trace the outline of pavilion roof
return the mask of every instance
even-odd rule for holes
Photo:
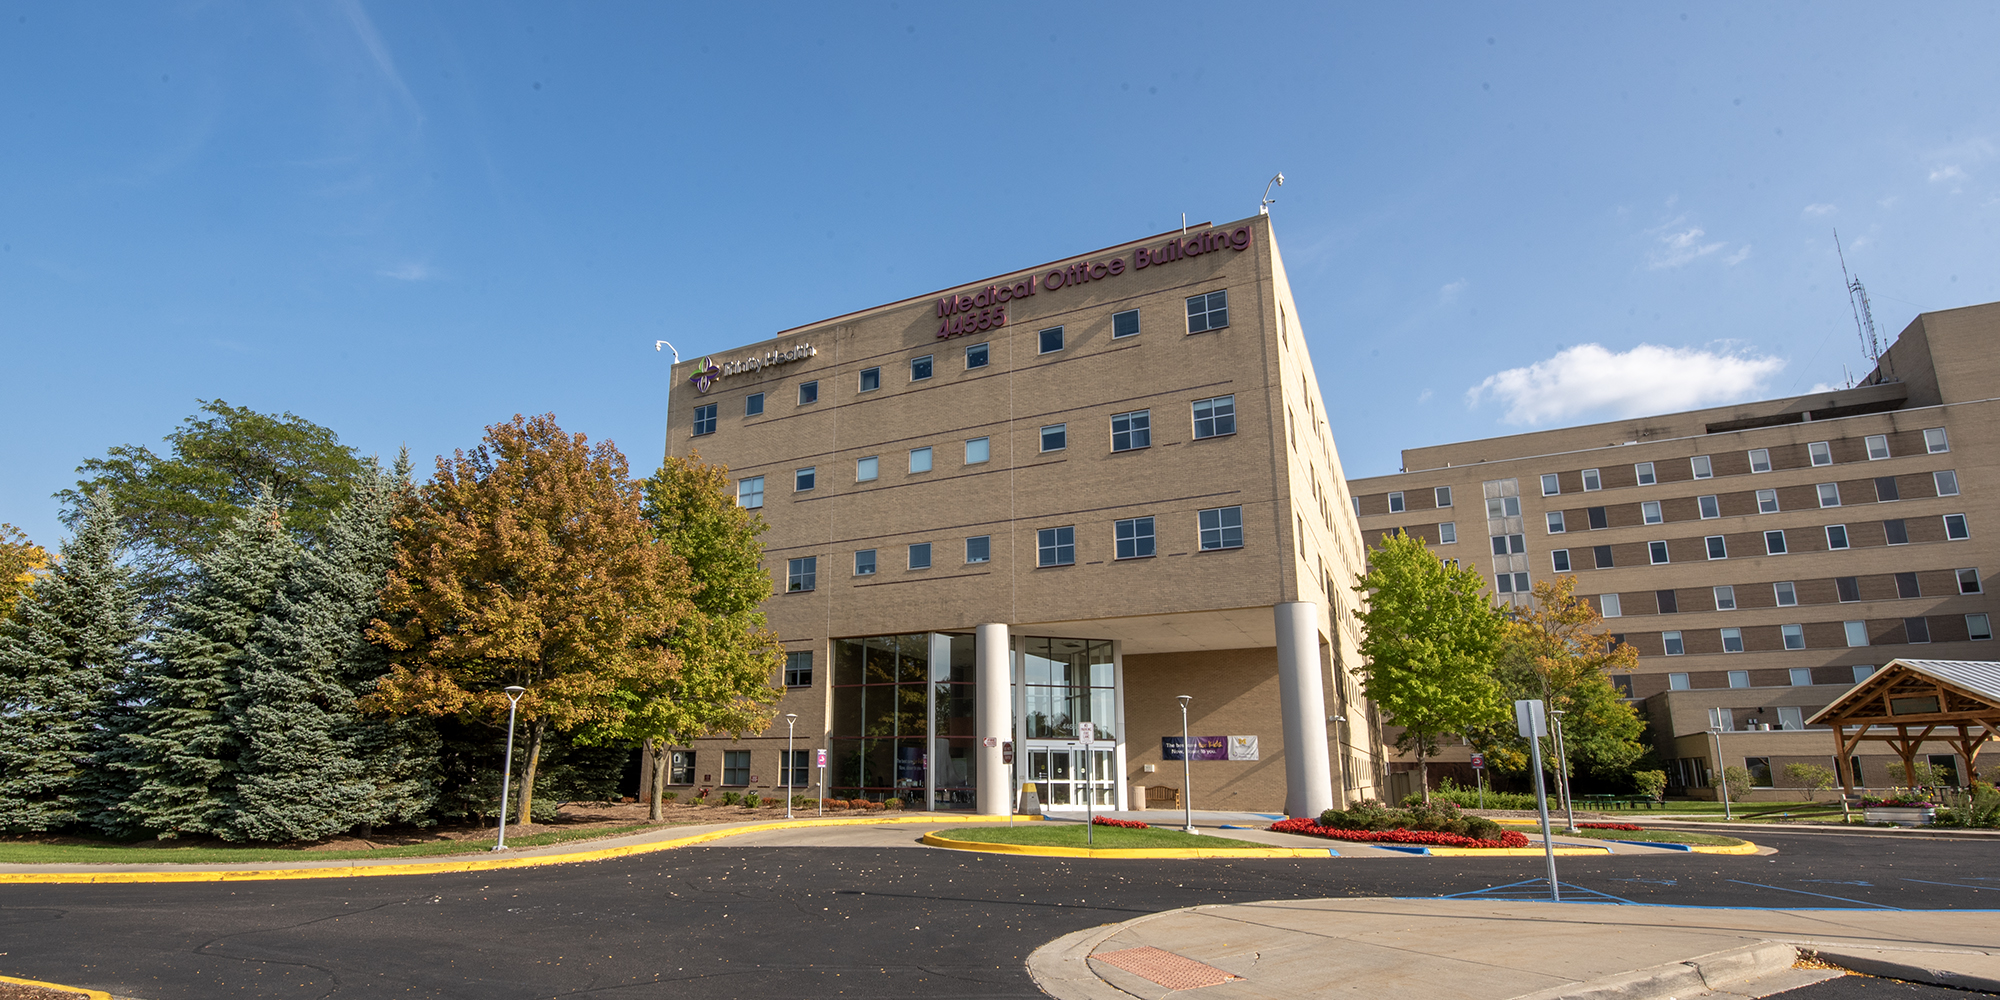
[[[1954,692],[1964,702],[1984,703],[1971,710],[1982,716],[2000,714],[2000,662],[1898,658],[1893,660],[1806,720],[1811,724],[1833,724],[1837,719],[1854,725],[1865,720],[1873,724],[1892,723],[1897,717],[1888,713],[1860,711],[1869,702],[1879,702],[1885,690],[1910,680],[1912,675],[1934,682]],[[1946,714],[1959,715],[1972,707],[1966,706],[1954,711],[1940,704]]]

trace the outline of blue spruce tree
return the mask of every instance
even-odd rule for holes
[[[90,790],[91,758],[101,720],[135,661],[141,629],[141,602],[129,570],[119,565],[121,535],[117,512],[101,492],[84,499],[77,534],[66,543],[53,570],[39,578],[0,627],[0,828],[19,831],[44,831],[84,824],[94,810]]]

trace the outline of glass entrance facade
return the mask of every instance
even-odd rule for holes
[[[1114,644],[1107,640],[1022,636],[1015,641],[1017,671],[1015,675],[1017,731],[1022,737],[1027,756],[1019,770],[1019,781],[1036,783],[1039,800],[1050,809],[1084,809],[1087,801],[1096,809],[1117,808],[1118,742],[1122,737]],[[1083,722],[1092,723],[1094,740],[1090,750],[1075,744]]]
[[[973,636],[960,634],[918,633],[832,641],[833,714],[830,728],[829,795],[837,798],[902,799],[908,808],[971,809],[973,797],[974,698],[975,660]]]

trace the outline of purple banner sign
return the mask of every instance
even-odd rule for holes
[[[1194,760],[1229,760],[1228,741],[1227,736],[1201,736],[1191,737],[1193,744],[1193,753],[1184,756],[1182,738],[1177,736],[1162,737],[1162,752],[1164,760],[1177,761],[1185,759]]]

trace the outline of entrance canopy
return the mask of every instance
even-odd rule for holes
[[[1908,784],[1916,786],[1915,755],[1922,742],[1935,739],[1947,743],[1965,758],[1971,778],[1978,778],[1977,756],[1985,741],[2000,738],[2000,662],[1908,659],[1894,659],[1810,718],[1807,723],[1833,727],[1838,749],[1836,756],[1844,789],[1851,794],[1854,780],[1848,761],[1864,739],[1888,743],[1902,759]]]

